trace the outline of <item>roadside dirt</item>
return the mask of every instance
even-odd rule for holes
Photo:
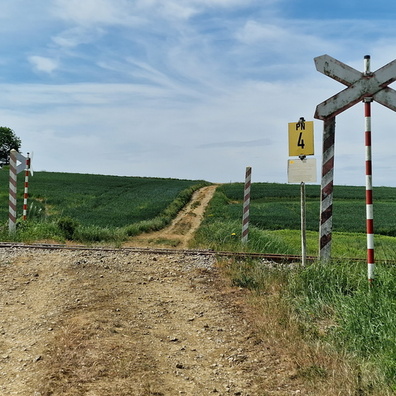
[[[188,248],[188,244],[196,231],[199,227],[204,215],[205,210],[213,195],[218,185],[211,185],[198,190],[194,193],[191,200],[172,222],[169,227],[159,231],[147,234],[142,234],[131,239],[125,246],[154,247],[168,247],[184,249]]]
[[[254,311],[245,303],[246,291],[230,286],[220,276],[215,258],[202,255],[140,253],[126,250],[106,251],[89,251],[0,248],[0,395],[38,396],[63,395],[111,396],[186,395],[192,396],[227,395],[259,396],[270,395],[315,395],[306,389],[296,370],[292,357],[280,347],[270,346],[257,330]],[[178,247],[186,247],[215,188],[211,187],[197,193],[193,202],[167,231],[140,239],[140,244],[150,246],[150,239],[179,239]]]

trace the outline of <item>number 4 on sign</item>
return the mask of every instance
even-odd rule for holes
[[[289,156],[305,156],[314,154],[314,144],[313,121],[305,121],[302,117],[297,123],[288,123],[289,143]]]

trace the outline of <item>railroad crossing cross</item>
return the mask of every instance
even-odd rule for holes
[[[317,70],[322,73],[340,82],[348,87],[342,91],[316,106],[315,118],[323,120],[328,119],[337,115],[361,101],[366,97],[371,97],[377,102],[396,112],[396,91],[387,86],[396,80],[396,59],[374,72],[365,74],[327,55],[322,55],[314,59]]]
[[[319,254],[321,260],[330,260],[332,232],[333,182],[334,154],[335,130],[335,116],[361,101],[365,101],[365,116],[366,130],[365,135],[366,143],[366,200],[367,224],[371,223],[370,230],[370,239],[369,232],[367,236],[368,244],[368,250],[372,251],[372,263],[370,268],[374,268],[374,250],[372,244],[373,233],[372,228],[372,199],[371,191],[372,187],[371,172],[371,126],[370,103],[373,100],[396,112],[396,91],[387,86],[396,80],[396,59],[374,72],[370,72],[370,56],[365,56],[365,71],[361,72],[327,55],[322,55],[314,59],[317,70],[347,86],[347,88],[323,102],[317,105],[314,117],[324,121],[321,190],[321,200]]]

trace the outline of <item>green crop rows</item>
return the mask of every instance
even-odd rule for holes
[[[205,219],[196,237],[195,246],[208,247],[221,250],[244,250],[258,252],[289,254],[301,254],[301,207],[300,186],[274,183],[253,183],[251,189],[249,240],[248,245],[241,245],[240,240],[243,199],[243,183],[220,185],[206,213]],[[365,187],[334,186],[333,220],[333,250],[335,257],[365,257],[366,253],[365,217],[366,213],[365,202]],[[374,189],[374,226],[376,237],[376,251],[381,259],[389,259],[394,256],[396,245],[396,211],[396,188],[378,187]],[[320,185],[306,185],[306,205],[307,247],[309,255],[318,255],[318,237],[320,210]]]
[[[66,237],[70,239],[89,240],[96,241],[116,237],[124,238],[129,235],[133,235],[143,231],[155,230],[164,227],[189,200],[194,190],[208,183],[197,181],[173,179],[130,177],[43,172],[36,172],[29,180],[28,221],[24,225],[20,220],[22,213],[24,178],[22,173],[18,178],[18,213],[20,233],[28,228],[34,233],[46,229],[45,236],[55,238],[57,235],[46,235],[55,233],[53,225],[62,220],[61,229],[67,229]],[[5,232],[8,216],[8,170],[4,169],[0,173],[0,205],[0,222]],[[42,233],[38,232],[38,237],[43,237]],[[78,227],[79,233],[73,233]],[[32,224],[36,230],[32,231]],[[29,237],[34,238],[34,234]]]
[[[300,216],[301,202],[299,185],[291,185],[271,183],[257,183],[252,185],[251,194],[251,203],[250,220],[253,225],[263,229],[273,230],[282,229],[300,229]],[[365,232],[365,187],[334,186],[333,225],[335,232]],[[378,187],[374,189],[376,234],[396,235],[396,188]],[[234,183],[221,186],[218,192],[223,192],[229,201],[218,215],[224,217],[235,217],[242,212],[243,185]],[[306,185],[307,230],[318,231],[320,203],[320,187],[316,185]]]

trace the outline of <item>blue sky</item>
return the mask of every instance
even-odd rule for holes
[[[370,53],[373,71],[396,58],[396,3],[383,0],[372,2],[359,0],[323,2],[309,0],[100,0],[14,0],[0,3],[0,42],[2,50],[0,61],[0,125],[11,127],[22,140],[22,153],[34,152],[33,166],[35,170],[199,179],[215,182],[243,181],[246,165],[253,168],[252,182],[287,182],[288,139],[287,126],[301,117],[312,121],[316,105],[343,89],[342,85],[317,72],[312,59],[325,53],[359,70],[363,70],[363,56]],[[363,105],[358,104],[337,117],[335,171],[335,184],[365,185]],[[373,147],[373,185],[396,186],[395,143],[396,114],[374,102],[372,111]],[[315,157],[320,168],[321,155],[322,122],[315,119]]]

